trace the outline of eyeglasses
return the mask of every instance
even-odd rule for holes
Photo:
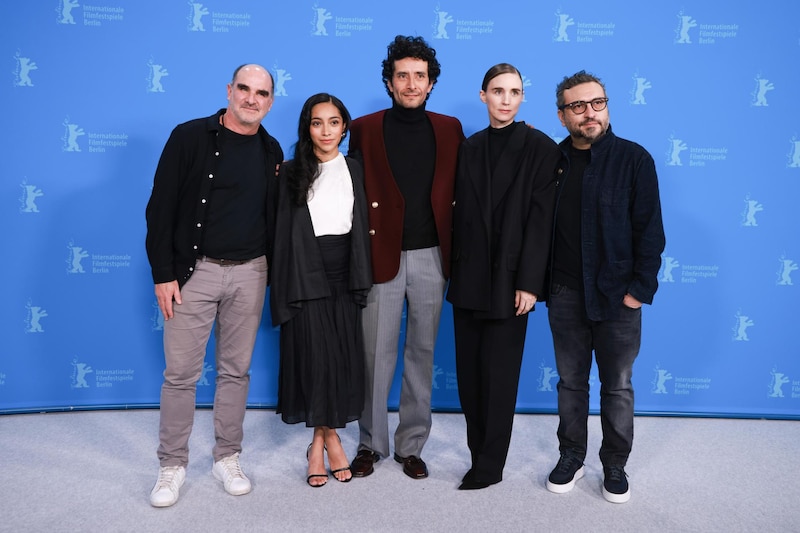
[[[594,111],[597,112],[604,110],[607,106],[609,98],[606,97],[602,98],[596,98],[588,102],[584,101],[577,101],[567,104],[562,105],[557,108],[563,111],[566,108],[571,109],[574,114],[579,115],[584,113],[587,108],[587,104],[591,106]]]

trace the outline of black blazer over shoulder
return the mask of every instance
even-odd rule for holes
[[[290,161],[282,165],[275,186],[278,192],[272,197],[276,199],[272,218],[274,234],[269,266],[271,283],[270,304],[273,327],[285,323],[302,309],[304,301],[331,296],[320,250],[315,237],[311,217],[307,205],[295,206],[291,202],[286,184],[286,169],[293,163]],[[368,227],[362,166],[354,159],[346,158],[353,185],[354,197],[350,260],[349,290],[354,302],[363,307],[372,284]]]
[[[548,136],[520,122],[513,125],[514,129],[494,169],[489,168],[489,129],[482,130],[465,141],[460,148],[456,181],[453,232],[452,272],[447,298],[454,306],[475,311],[480,317],[501,319],[515,316],[514,298],[516,289],[542,296],[544,289],[551,235],[557,172],[560,156],[559,148]]]

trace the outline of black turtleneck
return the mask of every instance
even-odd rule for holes
[[[501,128],[489,127],[488,131],[489,161],[491,172],[493,173],[503,151],[516,127],[520,123],[516,122],[510,124]]]
[[[383,125],[387,156],[392,173],[405,202],[402,249],[411,250],[432,247],[439,244],[431,201],[431,192],[435,167],[436,151],[434,131],[425,111],[425,105],[412,109],[405,108],[394,103],[392,108],[385,113]]]

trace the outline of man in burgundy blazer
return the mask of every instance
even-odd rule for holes
[[[464,137],[460,122],[456,118],[425,111],[425,104],[441,70],[435,52],[421,37],[397,36],[389,46],[387,59],[383,61],[383,80],[393,101],[392,107],[354,120],[350,131],[349,154],[363,162],[371,241],[371,256],[374,281],[363,316],[366,367],[365,409],[359,422],[360,438],[357,455],[351,464],[354,477],[364,477],[374,472],[374,463],[389,455],[387,399],[396,367],[403,307],[407,304],[407,323],[403,354],[403,377],[399,410],[399,424],[394,436],[394,458],[408,476],[417,479],[428,477],[428,469],[420,455],[431,428],[430,404],[432,388],[433,356],[446,281],[449,276],[453,191],[458,149]]]

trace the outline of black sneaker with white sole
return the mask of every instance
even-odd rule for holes
[[[550,474],[546,483],[546,488],[551,492],[560,494],[568,492],[574,488],[576,481],[584,476],[584,471],[583,462],[575,456],[566,454],[562,454],[557,465]]]
[[[623,466],[614,465],[604,466],[604,472],[603,495],[606,500],[612,503],[626,503],[630,498],[630,489],[626,474]]]

